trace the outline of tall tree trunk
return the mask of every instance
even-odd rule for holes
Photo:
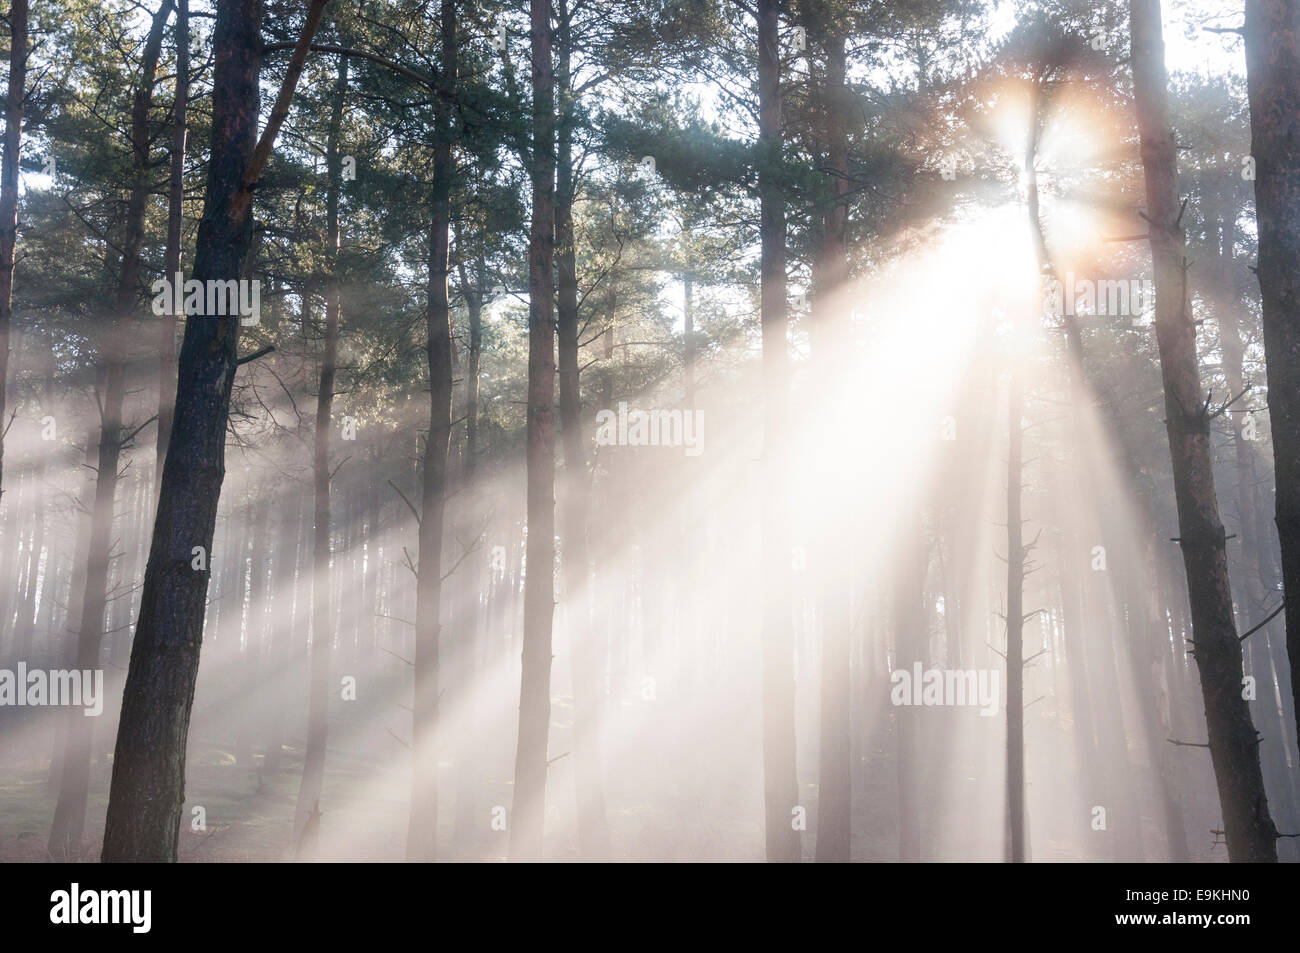
[[[1218,323],[1223,375],[1230,397],[1243,397],[1246,392],[1243,372],[1244,346],[1238,320],[1234,273],[1235,210],[1229,192],[1220,192],[1207,202],[1207,230],[1212,238],[1214,259],[1208,283],[1211,287],[1208,294]],[[1263,521],[1259,519],[1256,495],[1256,474],[1245,414],[1239,405],[1230,409],[1237,476],[1237,502],[1242,554],[1246,567],[1242,575],[1246,586],[1245,619],[1248,627],[1254,627],[1270,609],[1265,588],[1266,572],[1260,564],[1259,554],[1265,549],[1259,538],[1265,533]]]
[[[126,513],[128,521],[121,535],[123,550],[117,562],[116,583],[109,586],[117,591],[111,602],[109,625],[108,669],[105,673],[105,714],[100,720],[102,725],[115,727],[120,713],[121,697],[129,655],[134,603],[134,583],[144,556],[141,551],[151,516],[152,494],[147,480],[138,475],[131,485]],[[112,734],[101,729],[96,732],[95,751],[98,761],[107,764],[111,759],[114,740]]]
[[[1210,416],[1202,397],[1194,327],[1187,310],[1185,244],[1178,198],[1175,145],[1168,117],[1167,90],[1159,0],[1131,0],[1134,87],[1156,289],[1156,332],[1165,397],[1165,409],[1179,523],[1180,542],[1190,598],[1193,650],[1199,669],[1209,737],[1208,743],[1218,787],[1229,860],[1276,862],[1276,832],[1268,807],[1261,771],[1257,735],[1242,690],[1242,656],[1234,621],[1224,531],[1219,515],[1210,450]]]
[[[1007,397],[1008,444],[1006,500],[1007,536],[1006,608],[1005,612],[1007,689],[1006,774],[1009,862],[1023,863],[1028,860],[1025,799],[1024,720],[1023,590],[1028,552],[1023,539],[1022,497],[1023,463],[1023,389],[1020,338],[1028,332],[1027,323],[1017,314],[1012,326],[1012,343],[1009,349]],[[1040,219],[1036,164],[1042,119],[1040,90],[1035,89],[1030,135],[1025,156],[1027,208],[1040,274],[1050,270],[1050,260]],[[1067,324],[1067,333],[1072,339],[1077,336],[1077,327]],[[1078,396],[1071,393],[1072,406]],[[1072,550],[1077,542],[1065,547]]]
[[[247,619],[243,629],[240,662],[241,679],[245,694],[237,710],[238,717],[235,750],[236,764],[244,768],[254,763],[254,730],[263,720],[262,694],[259,690],[263,631],[266,612],[265,580],[266,576],[267,533],[270,495],[255,483],[250,489],[247,518],[251,527],[251,550],[249,561],[247,591]],[[238,588],[239,606],[243,606],[243,565],[241,560]],[[239,625],[234,633],[239,636]]]
[[[17,595],[15,580],[18,574],[17,562],[19,555],[19,516],[27,499],[30,488],[29,476],[20,469],[17,474],[18,478],[9,499],[4,501],[4,515],[3,526],[0,530],[0,540],[14,541],[12,545],[7,544],[0,549],[0,580],[5,580],[0,586],[0,658],[4,657],[8,630],[14,615],[14,600]]]
[[[586,444],[583,433],[580,386],[578,293],[573,205],[575,196],[572,141],[576,115],[571,73],[572,33],[567,0],[558,0],[557,57],[557,81],[560,99],[558,132],[556,205],[557,317],[560,416],[565,461],[562,524],[564,579],[574,705],[573,764],[580,857],[590,860],[607,855],[609,844],[600,743],[599,710],[601,675],[594,667],[590,570],[587,541],[589,480]]]
[[[60,667],[71,668],[75,665],[78,653],[78,633],[82,612],[82,603],[85,593],[85,575],[92,520],[93,500],[95,489],[94,467],[96,462],[100,428],[88,428],[85,440],[82,466],[83,478],[81,491],[78,497],[80,513],[76,520],[76,532],[71,575],[67,589],[66,609],[53,649],[53,656]],[[63,766],[68,750],[67,738],[69,726],[73,718],[85,718],[79,711],[69,708],[56,712],[54,739],[47,787],[57,795],[63,776]]]
[[[269,776],[280,770],[283,756],[283,692],[279,687],[287,682],[294,649],[297,607],[295,598],[298,546],[301,517],[299,505],[296,501],[280,507],[280,521],[277,546],[273,562],[274,581],[272,603],[274,623],[271,630],[268,651],[270,659],[270,685],[265,756],[263,763],[264,775]]]
[[[479,707],[475,690],[481,618],[486,605],[481,597],[484,557],[481,553],[467,560],[463,591],[467,616],[460,628],[462,649],[459,661],[459,686],[463,707],[457,757],[457,783],[454,838],[459,847],[477,842],[483,824],[477,810],[481,758],[478,751]],[[483,265],[480,261],[471,281],[462,258],[457,264],[468,316],[468,344],[465,375],[465,405],[466,435],[461,460],[461,482],[465,501],[459,521],[465,529],[463,538],[474,538],[484,527],[477,477],[478,447],[479,379],[482,351]]]
[[[94,503],[78,642],[76,668],[83,671],[101,669],[100,651],[104,627],[116,491],[123,436],[123,408],[127,384],[127,347],[139,301],[138,283],[146,206],[150,192],[149,117],[163,34],[171,8],[171,0],[164,0],[153,19],[144,47],[139,84],[134,95],[131,126],[132,178],[121,243],[121,260],[112,316],[101,346],[101,365],[97,390],[100,396],[101,420]],[[70,719],[58,799],[48,845],[50,855],[57,860],[72,861],[80,855],[86,808],[94,719]]]
[[[188,314],[178,364],[175,419],[165,463],[114,759],[103,854],[104,861],[175,861],[184,792],[185,747],[199,659],[213,536],[224,468],[226,426],[237,360],[239,315]],[[288,108],[327,0],[313,0],[262,138],[256,142],[262,13],[260,0],[219,0],[213,36],[214,63],[211,149],[203,218],[199,228],[193,276],[198,281],[240,279],[252,236],[251,199]]]
[[[296,860],[316,860],[320,827],[320,806],[327,746],[331,651],[335,635],[331,605],[331,514],[329,453],[341,309],[341,279],[337,270],[340,244],[339,204],[342,179],[340,136],[348,79],[348,56],[339,57],[327,135],[326,254],[327,274],[325,330],[319,380],[313,451],[314,519],[312,590],[312,610],[308,728],[303,773],[296,803],[293,839]]]
[[[244,589],[248,556],[250,528],[249,512],[246,505],[231,506],[226,516],[224,536],[216,549],[222,554],[220,571],[217,584],[217,596],[213,601],[213,615],[207,620],[206,633],[211,633],[215,660],[224,670],[237,671],[242,663],[241,639],[244,614]],[[227,731],[235,732],[242,713],[232,711],[222,721],[223,734]],[[249,476],[245,467],[244,476]]]
[[[28,0],[13,0],[9,17],[11,30],[9,64],[9,80],[7,88],[3,156],[0,160],[0,493],[3,493],[3,437],[12,314],[12,292],[16,240],[21,132],[25,94],[28,51]],[[0,637],[4,627],[0,623]]]
[[[693,411],[696,407],[696,367],[698,351],[695,322],[694,299],[695,274],[691,270],[682,275],[683,291],[683,361],[684,397],[687,409]]]
[[[1072,729],[1084,794],[1089,804],[1112,803],[1115,777],[1109,761],[1100,755],[1099,744],[1103,724],[1114,725],[1114,720],[1094,716],[1093,682],[1105,686],[1106,680],[1089,675],[1096,662],[1095,653],[1090,660],[1089,648],[1095,640],[1089,638],[1086,607],[1081,581],[1084,564],[1079,529],[1081,522],[1077,506],[1062,507],[1058,560],[1066,668],[1070,685]],[[1061,318],[1066,346],[1066,380],[1067,402],[1066,427],[1068,454],[1061,479],[1069,501],[1083,500],[1089,466],[1079,411],[1088,399],[1082,334],[1076,315],[1066,313]],[[1040,194],[1036,170],[1048,102],[1042,83],[1034,85],[1032,95],[1032,122],[1025,160],[1027,211],[1040,277],[1057,277],[1040,214]],[[1083,838],[1088,834],[1087,819],[1081,815],[1076,829]]]
[[[1008,813],[1009,861],[1022,864],[1026,859],[1025,791],[1024,778],[1023,625],[1023,588],[1026,552],[1023,537],[1021,494],[1022,490],[1023,398],[1020,367],[1013,347],[1009,364],[1008,387],[1008,451],[1006,499],[1007,528],[1006,623],[1007,720],[1006,743],[1006,792]]]
[[[1191,860],[1186,837],[1182,801],[1174,758],[1177,750],[1167,742],[1173,735],[1170,701],[1163,664],[1162,606],[1153,573],[1156,562],[1154,553],[1156,534],[1154,525],[1143,523],[1141,566],[1129,578],[1130,608],[1129,655],[1135,676],[1150,689],[1137,691],[1148,754],[1160,794],[1169,863],[1187,863]]]
[[[763,609],[763,744],[766,858],[770,862],[798,862],[801,858],[800,836],[793,823],[799,806],[796,770],[792,616],[789,574],[791,555],[786,509],[789,376],[787,337],[785,202],[782,186],[782,93],[780,82],[779,0],[757,0],[759,107],[758,175],[760,204],[760,299],[764,404],[761,520],[764,600]]]
[[[48,549],[41,575],[41,588],[40,601],[36,602],[36,593],[32,592],[33,612],[31,616],[30,639],[34,641],[38,621],[48,632],[53,608],[52,596],[59,576],[55,571],[58,547],[52,544],[45,547]],[[37,465],[38,497],[38,536],[34,545],[38,566],[42,548],[46,543],[46,536],[50,515],[47,511],[44,487],[47,465],[43,459]],[[54,401],[54,380],[57,369],[57,361],[51,347],[46,368],[47,379],[44,388],[46,406],[52,406]]]
[[[164,259],[164,277],[174,282],[182,266],[182,235],[184,192],[184,170],[187,130],[187,110],[189,90],[189,25],[188,0],[176,0],[177,12],[175,39],[177,50],[175,93],[170,159],[167,236]],[[155,495],[160,491],[163,467],[173,426],[177,381],[177,328],[179,316],[173,312],[174,296],[170,296],[161,323],[159,390],[155,476]]]
[[[419,526],[413,743],[413,773],[407,853],[408,860],[429,861],[435,860],[438,811],[437,738],[439,715],[439,638],[441,630],[442,572],[442,546],[449,443],[452,423],[453,357],[448,293],[450,194],[454,172],[452,148],[454,131],[451,99],[457,74],[456,0],[442,0],[440,14],[442,57],[441,87],[436,105],[427,298],[427,358],[431,395],[430,424],[424,453],[421,518]]]
[[[28,658],[32,647],[36,625],[36,582],[41,573],[40,561],[45,542],[45,532],[47,520],[45,489],[47,465],[45,457],[41,456],[32,467],[32,480],[34,488],[34,500],[31,508],[34,525],[27,557],[26,583],[19,600],[14,636],[14,658],[19,659]],[[53,381],[56,376],[52,349],[47,372],[45,390],[46,406],[53,406]],[[44,576],[44,587],[48,589],[52,581],[49,573],[52,562],[51,557],[47,560]]]
[[[519,718],[509,853],[512,860],[541,860],[543,848],[554,599],[555,464],[554,459],[555,336],[554,285],[556,125],[550,0],[530,0],[532,61],[531,66],[533,140],[529,164],[532,190],[529,265],[529,356],[527,422],[527,571],[524,587],[524,617]]]
[[[840,479],[833,488],[823,529],[827,543],[817,569],[822,635],[819,783],[816,850],[817,862],[849,862],[851,845],[850,614],[847,564],[850,552],[847,523],[838,507],[848,501],[849,487]],[[823,42],[826,64],[822,106],[827,148],[826,163],[829,187],[822,224],[822,239],[814,290],[814,358],[821,365],[821,379],[836,387],[844,371],[842,358],[850,344],[845,297],[849,275],[847,253],[848,138],[845,105],[845,35],[841,25],[829,25]]]
[[[921,519],[904,523],[904,536],[897,544],[893,576],[892,615],[898,668],[911,674],[917,665],[927,662],[927,624],[925,604],[925,586],[927,571],[927,552],[921,537],[923,530]],[[921,795],[920,768],[924,759],[919,743],[919,710],[909,705],[895,709],[898,828],[898,860],[904,864],[921,861],[920,799]],[[921,687],[913,685],[914,701]]]
[[[1244,33],[1252,136],[1251,152],[1256,166],[1255,190],[1258,237],[1257,275],[1260,282],[1270,421],[1274,455],[1277,525],[1281,549],[1287,649],[1290,662],[1292,697],[1300,699],[1300,276],[1295,265],[1300,258],[1300,10],[1292,0],[1246,0]],[[1300,745],[1300,708],[1297,704],[1297,741]]]
[[[1263,518],[1257,492],[1256,456],[1249,431],[1251,424],[1241,404],[1229,409],[1236,467],[1236,490],[1241,557],[1245,567],[1239,573],[1247,597],[1238,600],[1244,629],[1259,630],[1243,645],[1245,668],[1259,673],[1259,681],[1267,685],[1259,706],[1265,734],[1260,751],[1267,789],[1284,790],[1276,821],[1289,830],[1295,798],[1295,774],[1287,759],[1295,724],[1292,711],[1286,710],[1291,697],[1284,692],[1281,706],[1277,694],[1279,660],[1273,646],[1278,624],[1263,622],[1274,609],[1277,582],[1273,567],[1273,534]],[[1237,170],[1230,171],[1226,185],[1207,205],[1207,231],[1212,239],[1215,266],[1205,285],[1218,322],[1223,374],[1229,397],[1244,398],[1248,393],[1243,368],[1245,350],[1241,330],[1235,276],[1236,209],[1232,202],[1231,189]],[[1271,728],[1276,718],[1279,730]]]

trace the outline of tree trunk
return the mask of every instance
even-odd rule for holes
[[[1229,192],[1220,192],[1206,200],[1206,230],[1212,241],[1214,257],[1208,278],[1208,297],[1218,322],[1224,379],[1230,397],[1244,397],[1246,393],[1243,370],[1244,346],[1238,320],[1234,273],[1235,210]],[[1247,422],[1243,408],[1238,404],[1229,409],[1237,474],[1237,503],[1242,555],[1246,569],[1241,573],[1246,589],[1244,618],[1248,628],[1253,627],[1271,610],[1265,588],[1266,573],[1258,556],[1265,549],[1260,538],[1266,531],[1258,513],[1254,456],[1246,430]]]
[[[341,309],[341,279],[337,271],[340,242],[339,206],[343,167],[339,144],[348,79],[348,57],[339,57],[327,135],[326,253],[327,275],[325,332],[319,380],[313,451],[314,509],[311,642],[308,727],[303,773],[296,803],[293,842],[296,860],[316,860],[320,828],[319,821],[327,743],[331,652],[335,634],[331,609],[331,512],[329,455]]]
[[[92,427],[88,431],[85,439],[82,469],[84,475],[78,501],[81,512],[76,521],[76,532],[71,577],[68,584],[66,610],[52,651],[58,667],[73,668],[76,662],[78,651],[78,628],[82,615],[82,603],[85,593],[85,575],[92,520],[93,500],[95,489],[94,467],[97,458],[100,429]],[[85,718],[80,712],[68,707],[56,712],[54,737],[48,781],[48,788],[56,795],[63,778],[63,766],[68,750],[67,738],[69,725],[73,718]]]
[[[1013,863],[1026,862],[1025,792],[1024,781],[1023,624],[1023,585],[1025,573],[1025,553],[1021,501],[1023,432],[1022,427],[1023,399],[1021,377],[1013,347],[1008,382],[1008,452],[1006,500],[1007,525],[1006,622],[1007,721],[1006,744],[1006,791],[1008,814],[1009,860]]]
[[[555,468],[554,464],[555,318],[553,310],[556,146],[555,137],[554,73],[549,0],[530,0],[531,20],[533,140],[530,161],[532,200],[529,264],[529,357],[527,423],[527,571],[524,587],[524,621],[519,718],[509,852],[511,859],[536,861],[542,858],[545,811],[554,597]]]
[[[0,587],[0,658],[5,657],[8,632],[14,613],[14,601],[18,594],[15,580],[18,574],[19,545],[15,542],[11,545],[5,545],[0,552],[0,580],[6,580]],[[4,513],[3,526],[0,530],[0,540],[18,541],[19,537],[19,516],[27,502],[30,489],[30,476],[19,469],[13,492],[4,503]]]
[[[927,553],[921,537],[923,530],[920,519],[903,523],[904,536],[897,545],[893,576],[892,610],[897,666],[911,675],[917,665],[927,662],[927,632],[925,600],[925,586],[927,571]],[[893,716],[895,725],[898,823],[898,861],[904,863],[915,863],[921,860],[920,800],[921,794],[920,767],[925,760],[919,742],[919,710],[908,704],[894,709]],[[919,692],[921,687],[915,684],[912,691]]]
[[[1295,266],[1300,257],[1300,47],[1300,10],[1290,0],[1246,0],[1244,32],[1252,137],[1251,151],[1256,167],[1255,189],[1258,236],[1257,276],[1260,282],[1270,421],[1274,455],[1277,525],[1281,549],[1287,645],[1293,697],[1300,698],[1300,277]],[[1297,741],[1300,745],[1300,706],[1297,706]]]
[[[45,457],[41,456],[33,466],[34,501],[31,508],[34,525],[27,557],[26,582],[19,601],[14,637],[14,659],[28,658],[32,648],[36,625],[36,581],[41,572],[40,560],[45,544],[45,534],[47,519],[45,487],[47,476],[47,465]],[[46,406],[53,406],[53,383],[55,371],[52,349],[47,372],[45,390]],[[48,590],[53,578],[49,575],[53,555],[52,551],[46,565],[44,576],[44,587]]]
[[[683,289],[683,360],[684,396],[687,409],[693,411],[696,407],[696,366],[698,350],[694,314],[694,286],[695,274],[688,270],[682,277]]]
[[[184,797],[185,748],[199,659],[213,536],[224,469],[226,425],[237,359],[239,316],[203,314],[188,315],[178,365],[175,419],[165,463],[114,759],[103,854],[106,862],[141,861],[174,862]],[[261,7],[257,0],[219,0],[213,36],[214,63],[211,149],[203,218],[199,228],[193,276],[198,281],[240,279],[252,236],[251,198],[282,124],[326,0],[313,1],[262,139],[255,144],[261,43]]]
[[[152,21],[142,57],[140,79],[133,100],[131,131],[133,180],[131,184],[121,243],[121,260],[112,319],[105,331],[97,391],[100,395],[101,421],[92,521],[78,642],[76,668],[83,671],[101,669],[101,650],[112,544],[115,499],[123,437],[122,416],[127,384],[127,347],[138,302],[138,283],[146,206],[150,194],[149,116],[162,40],[172,1],[164,0]],[[58,799],[48,845],[50,855],[58,861],[72,861],[79,857],[84,826],[94,719],[72,718],[69,724]]]
[[[1079,531],[1081,520],[1076,505],[1061,507],[1058,560],[1065,660],[1070,686],[1072,732],[1085,799],[1091,804],[1112,803],[1114,775],[1109,761],[1099,755],[1103,724],[1115,725],[1104,713],[1094,718],[1093,682],[1104,686],[1105,679],[1089,674],[1094,667],[1101,671],[1089,650],[1095,640],[1089,638],[1086,607],[1081,580],[1085,563]],[[1066,383],[1067,397],[1066,438],[1069,455],[1063,461],[1062,485],[1069,501],[1082,501],[1088,478],[1084,471],[1089,467],[1079,410],[1088,399],[1082,336],[1077,316],[1064,313],[1061,318],[1066,346]],[[1046,97],[1041,85],[1034,85],[1031,134],[1025,158],[1027,210],[1040,278],[1057,277],[1040,214],[1040,196],[1036,170],[1045,120]],[[1076,829],[1085,839],[1090,833],[1086,817],[1080,816]]]
[[[264,718],[263,695],[261,691],[262,643],[267,598],[264,592],[266,575],[267,532],[271,494],[254,484],[250,491],[248,517],[251,527],[251,548],[247,588],[247,620],[244,626],[240,666],[242,683],[247,690],[237,711],[238,717],[235,752],[237,765],[246,767],[254,764],[254,731]],[[240,568],[239,605],[243,605],[243,564]]]
[[[832,490],[823,531],[826,541],[818,570],[822,638],[819,782],[816,851],[817,862],[849,862],[851,845],[850,694],[850,619],[848,565],[850,550],[847,524],[838,508],[848,501],[850,490],[841,479]],[[818,268],[814,278],[814,358],[821,365],[821,380],[835,386],[844,374],[842,357],[850,345],[845,297],[849,275],[847,253],[848,138],[844,98],[846,58],[844,28],[832,24],[824,37],[826,68],[823,102],[829,187],[822,224],[822,238]]]
[[[437,734],[439,718],[439,638],[441,630],[442,572],[442,546],[448,453],[452,421],[453,356],[448,293],[450,194],[454,172],[452,149],[454,130],[451,98],[457,74],[456,8],[454,0],[441,0],[442,89],[436,105],[427,302],[427,357],[431,396],[429,431],[424,453],[421,518],[419,526],[417,600],[416,613],[415,694],[413,710],[413,774],[407,856],[412,861],[435,860],[438,810],[437,769],[438,763]]]
[[[1191,860],[1186,837],[1181,793],[1179,789],[1175,759],[1176,749],[1167,742],[1173,735],[1170,701],[1163,664],[1162,608],[1153,572],[1155,565],[1155,527],[1144,522],[1141,566],[1130,576],[1130,658],[1135,677],[1150,689],[1137,691],[1148,752],[1160,794],[1169,863],[1187,863]]]
[[[120,715],[121,698],[129,656],[134,602],[134,580],[138,578],[144,555],[142,551],[152,513],[151,506],[153,495],[142,473],[133,481],[129,495],[130,502],[126,508],[128,518],[127,527],[121,534],[123,549],[117,564],[116,583],[110,584],[110,591],[116,589],[109,615],[108,669],[105,673],[105,712],[100,722],[106,726],[115,726]],[[106,764],[111,760],[114,738],[108,731],[100,730],[96,732],[97,761]]]
[[[558,0],[557,77],[560,99],[558,137],[556,206],[557,314],[560,416],[564,453],[564,505],[561,511],[565,594],[574,705],[573,764],[580,857],[589,861],[607,855],[609,845],[600,739],[599,703],[602,686],[601,673],[594,668],[592,644],[597,636],[593,630],[587,533],[589,502],[588,461],[582,423],[580,388],[578,293],[573,215],[574,191],[572,137],[575,118],[570,64],[572,41],[567,0]]]
[[[1131,0],[1134,87],[1156,289],[1156,326],[1183,561],[1190,596],[1193,650],[1199,669],[1209,737],[1208,743],[1218,787],[1229,860],[1276,862],[1276,835],[1264,788],[1256,733],[1242,690],[1242,656],[1234,621],[1224,531],[1219,515],[1210,450],[1210,416],[1202,397],[1194,327],[1187,312],[1185,247],[1178,196],[1174,138],[1169,124],[1159,0]]]
[[[3,422],[6,410],[7,371],[10,347],[10,332],[12,316],[12,290],[15,259],[21,130],[25,95],[28,51],[28,0],[13,0],[10,13],[11,34],[3,154],[0,164],[0,493],[3,492]],[[0,636],[4,627],[0,623]]]
[[[801,858],[800,836],[793,823],[799,798],[796,771],[792,617],[789,574],[791,555],[786,509],[789,378],[786,293],[785,202],[781,180],[782,144],[782,102],[778,0],[757,0],[759,107],[758,171],[760,206],[760,284],[764,433],[762,459],[763,661],[763,743],[766,857],[769,862],[798,862]]]
[[[475,685],[481,616],[485,609],[481,591],[484,561],[489,558],[480,551],[467,560],[463,588],[466,616],[459,628],[461,636],[458,683],[463,706],[457,754],[457,785],[453,840],[462,847],[475,843],[483,824],[477,806],[481,758],[478,750],[479,706]],[[477,479],[479,394],[479,381],[482,347],[483,265],[480,261],[471,281],[462,259],[457,265],[468,314],[468,344],[465,375],[465,405],[466,435],[461,460],[461,483],[465,501],[459,521],[464,528],[462,538],[472,539],[485,530]]]
[[[187,130],[187,103],[189,92],[189,25],[188,0],[176,0],[177,8],[175,39],[177,50],[176,77],[169,179],[167,236],[164,260],[164,277],[174,282],[182,266],[182,235],[184,192],[184,170]],[[161,487],[162,472],[173,425],[177,380],[177,328],[179,317],[173,310],[174,297],[170,295],[161,323],[159,390],[155,476],[155,495]]]
[[[263,766],[264,776],[268,777],[281,769],[283,753],[283,686],[287,681],[295,644],[296,612],[295,588],[301,515],[298,502],[294,501],[279,507],[280,521],[277,546],[273,560],[272,615],[273,624],[270,633],[268,649],[269,664],[269,690],[266,745]]]
[[[1260,697],[1260,715],[1265,732],[1261,752],[1267,790],[1284,791],[1276,820],[1289,830],[1295,795],[1295,779],[1286,755],[1291,745],[1291,732],[1296,728],[1292,712],[1286,710],[1291,697],[1285,693],[1280,706],[1274,688],[1286,681],[1278,678],[1279,660],[1273,651],[1278,622],[1264,623],[1265,617],[1275,609],[1277,581],[1273,569],[1273,534],[1264,519],[1257,492],[1256,454],[1252,445],[1246,408],[1242,406],[1249,393],[1243,370],[1245,348],[1242,337],[1235,277],[1236,210],[1230,192],[1237,170],[1231,170],[1226,187],[1207,202],[1207,232],[1213,244],[1214,267],[1205,285],[1218,323],[1223,375],[1229,397],[1242,399],[1229,410],[1236,467],[1236,496],[1241,557],[1245,566],[1238,572],[1245,589],[1245,599],[1238,599],[1239,621],[1246,630],[1260,630],[1243,644],[1245,669],[1256,672],[1267,689]],[[1271,729],[1275,719],[1279,730]]]

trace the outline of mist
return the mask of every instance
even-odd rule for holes
[[[104,3],[16,1],[12,8],[0,212],[0,421],[0,860],[7,862],[1295,862],[1300,829],[1295,698],[1300,626],[1300,391],[1294,374],[1297,155],[1266,110],[1270,98],[1300,103],[1300,74],[1267,58],[1271,33],[1251,18],[1243,39],[1196,3],[1029,4],[678,3],[376,4]]]

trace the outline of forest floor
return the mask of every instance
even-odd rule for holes
[[[760,779],[734,779],[721,790],[708,782],[708,767],[680,765],[676,777],[697,779],[655,787],[657,769],[672,752],[663,752],[610,772],[607,799],[612,861],[762,861]],[[303,756],[301,738],[284,747],[281,770],[266,777],[256,765],[238,765],[231,741],[197,736],[191,739],[187,770],[187,795],[178,852],[180,862],[279,862],[291,859],[289,847]],[[372,740],[329,749],[323,794],[320,855],[323,861],[397,862],[404,860],[409,782],[402,758],[383,752]],[[49,782],[48,755],[19,760],[13,745],[0,745],[0,862],[43,862],[56,798]],[[855,774],[854,860],[886,862],[898,859],[898,816],[896,746],[887,721],[872,730]],[[508,765],[482,765],[471,822],[458,817],[452,771],[447,770],[442,793],[440,846],[442,859],[487,862],[505,860],[508,836],[487,822],[494,805],[511,805]],[[997,825],[965,824],[923,835],[922,860],[998,860]],[[548,792],[548,857],[558,861],[578,860],[571,774],[557,767]],[[97,860],[108,796],[112,760],[104,754],[92,764],[83,860]],[[1034,860],[1047,862],[1089,859],[1087,851],[1065,831],[1036,830]],[[978,779],[985,767],[973,760],[963,766],[963,784],[944,797],[973,805],[984,787]],[[939,787],[923,775],[918,806],[921,819],[942,815]],[[817,785],[804,782],[800,797],[815,810]],[[816,839],[811,833],[803,836],[805,860],[812,860]],[[996,814],[996,803],[979,804],[976,815]],[[196,825],[196,808],[202,807],[203,825]]]
[[[233,754],[226,746],[192,743],[187,764],[187,795],[178,850],[181,862],[273,862],[287,859],[302,761],[302,749],[285,747],[282,770],[268,777],[260,777],[256,768],[238,765]],[[381,827],[381,836],[353,846],[331,845],[330,860],[400,860],[407,804],[391,802],[378,790],[359,800],[355,795],[372,765],[343,753],[331,752],[332,764],[326,774],[322,801],[341,818],[329,820],[359,826],[357,814],[367,817],[365,828]],[[48,762],[7,769],[0,779],[0,862],[35,862],[48,859],[46,844],[56,798],[48,783]],[[112,760],[102,757],[92,764],[85,836],[85,860],[94,860],[102,839]],[[196,825],[195,809],[201,807],[203,824]]]
[[[231,744],[193,737],[187,764],[187,794],[178,849],[180,862],[278,862],[290,859],[289,845],[303,755],[302,745],[285,745],[281,771],[260,776],[258,766],[238,765]],[[634,777],[608,789],[611,860],[762,860],[762,842],[757,817],[750,823],[727,811],[715,811],[685,790],[652,803]],[[321,859],[333,861],[403,861],[407,819],[406,780],[385,761],[357,752],[330,749],[322,798]],[[48,861],[47,842],[57,794],[49,783],[49,757],[5,764],[0,771],[0,863]],[[507,835],[484,824],[474,837],[455,836],[455,791],[447,791],[441,808],[445,859],[488,862],[505,860]],[[99,756],[92,764],[83,857],[87,863],[98,859],[111,774],[111,757]],[[553,787],[548,853],[556,860],[578,860],[571,815],[565,817],[572,791],[570,777],[558,775]],[[480,778],[479,813],[486,815],[494,803],[510,805],[509,778]],[[871,804],[890,803],[892,784],[876,773],[863,800]],[[892,841],[892,817],[857,818],[860,825]],[[889,860],[896,848],[869,835],[860,842],[873,845],[870,860]],[[205,830],[195,830],[195,809],[201,806]],[[809,803],[815,803],[815,785],[807,785]]]

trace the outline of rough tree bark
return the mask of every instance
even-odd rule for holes
[[[1210,240],[1213,265],[1205,290],[1218,321],[1222,371],[1228,394],[1242,400],[1229,410],[1236,467],[1236,495],[1241,557],[1245,567],[1238,572],[1246,591],[1245,599],[1238,599],[1238,612],[1243,612],[1244,628],[1256,632],[1243,646],[1245,668],[1257,671],[1265,687],[1260,710],[1266,736],[1260,753],[1267,787],[1284,793],[1277,821],[1290,830],[1292,805],[1296,804],[1294,772],[1289,769],[1286,752],[1290,750],[1295,723],[1290,698],[1282,687],[1285,683],[1274,641],[1279,625],[1264,621],[1277,604],[1277,580],[1272,557],[1273,535],[1264,519],[1257,491],[1258,476],[1248,408],[1243,406],[1248,391],[1243,368],[1245,352],[1237,292],[1235,251],[1237,210],[1232,193],[1237,174],[1235,167],[1220,179],[1226,186],[1213,197],[1206,196],[1207,236]],[[1273,733],[1271,725],[1276,715],[1279,730]]]
[[[1276,521],[1281,550],[1287,644],[1293,697],[1300,698],[1300,278],[1296,264],[1300,257],[1300,9],[1293,0],[1246,0],[1244,31],[1255,179],[1258,256],[1256,273],[1260,282],[1270,421],[1274,453]],[[1296,705],[1297,742],[1300,746],[1300,705]]]
[[[1225,534],[1219,515],[1211,460],[1208,400],[1202,398],[1194,327],[1187,308],[1185,245],[1178,194],[1175,143],[1168,116],[1168,96],[1159,0],[1131,0],[1132,50],[1134,89],[1156,291],[1155,327],[1160,358],[1181,548],[1190,598],[1193,651],[1199,671],[1209,736],[1208,745],[1217,782],[1229,860],[1276,862],[1276,833],[1267,802],[1260,764],[1258,736],[1242,693],[1242,656],[1235,625],[1226,554]]]
[[[224,469],[225,434],[237,358],[239,315],[203,314],[188,315],[179,358],[175,419],[165,463],[115,752],[102,860],[109,862],[138,861],[174,862],[184,797],[185,748],[199,659],[210,563],[197,563],[196,547],[209,559]],[[197,281],[240,279],[252,236],[251,199],[285,117],[327,0],[313,0],[263,135],[256,141],[262,10],[260,0],[219,0],[213,34],[214,63],[211,148],[204,211],[198,234],[193,276]]]

